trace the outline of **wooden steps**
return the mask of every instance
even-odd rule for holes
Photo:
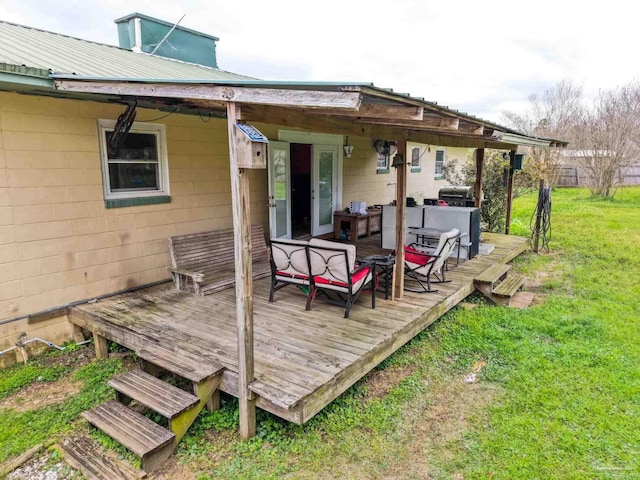
[[[150,471],[161,464],[173,452],[174,446],[172,442],[176,435],[144,416],[135,412],[116,400],[110,400],[81,414],[90,423],[103,431],[142,459],[142,468],[146,471]]]
[[[163,369],[196,383],[199,383],[209,378],[218,374],[223,370],[222,366],[215,364],[208,364],[203,361],[202,357],[196,357],[191,355],[185,351],[176,352],[170,349],[162,347],[159,345],[148,345],[136,351],[137,356],[144,360]]]
[[[490,267],[474,277],[474,282],[479,283],[489,284],[493,285],[501,279],[508,273],[512,266],[508,264],[495,264]]]
[[[495,264],[474,277],[474,284],[477,290],[498,305],[509,306],[512,298],[521,288],[525,280],[524,275],[516,272],[510,272],[511,266],[507,264]]]
[[[120,376],[114,378],[107,383],[122,395],[131,399],[160,414],[167,419],[172,419],[187,410],[197,405],[200,400],[198,397],[165,382],[140,370],[133,370]]]
[[[63,457],[68,464],[81,472],[89,480],[138,480],[146,477],[146,472],[136,469],[124,461],[113,458],[109,458],[101,453],[99,445],[97,445],[95,441],[83,436],[74,438],[67,439],[58,445]]]
[[[524,282],[525,278],[522,274],[512,272],[502,281],[493,289],[492,294],[502,297],[512,297],[522,286]]]
[[[117,400],[110,400],[81,414],[87,421],[120,443],[142,459],[142,469],[149,472],[162,464],[172,453],[202,409],[207,405],[211,408],[218,408],[213,398],[217,398],[217,392],[222,376],[222,369],[218,367],[213,368],[201,367],[200,374],[191,376],[201,381],[191,381],[195,395],[176,387],[140,370],[133,370],[109,380],[108,385],[115,389]],[[168,430],[126,406],[133,401],[165,417],[168,421]],[[162,368],[167,367],[166,363],[158,362]],[[193,373],[191,369],[187,368],[188,372]]]

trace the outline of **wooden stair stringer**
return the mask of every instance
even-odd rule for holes
[[[194,395],[199,398],[199,403],[193,407],[181,413],[173,418],[169,419],[169,428],[175,435],[174,444],[177,445],[186,433],[204,407],[208,405],[210,409],[214,408],[218,408],[219,401],[211,402],[212,396],[218,393],[218,389],[222,379],[223,370],[221,368],[217,374],[209,377],[198,383],[193,382],[193,387]]]

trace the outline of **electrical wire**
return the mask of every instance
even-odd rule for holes
[[[156,118],[140,120],[142,122],[151,122],[160,120],[168,117],[171,115],[175,114],[178,110],[177,106],[174,110],[162,116]]]
[[[536,208],[531,218],[530,223],[531,235],[529,240],[531,248],[536,252],[542,249],[549,252],[549,243],[551,236],[551,187],[543,187],[539,192]],[[535,248],[536,242],[537,237],[537,245],[538,249]]]

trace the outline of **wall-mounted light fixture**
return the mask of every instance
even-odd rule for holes
[[[347,136],[345,141],[345,145],[343,146],[344,152],[346,158],[351,158],[353,150],[353,146],[351,145],[349,145],[348,136]]]

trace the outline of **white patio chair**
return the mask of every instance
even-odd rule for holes
[[[405,282],[405,290],[423,294],[427,292],[434,293],[438,291],[431,288],[431,283],[443,283],[447,281],[445,278],[445,268],[446,262],[455,246],[460,234],[459,230],[454,228],[449,231],[442,233],[435,251],[426,249],[422,245],[414,243],[405,248],[405,254],[404,269],[406,277],[418,283],[421,288],[410,288]],[[435,277],[435,281],[431,281],[431,275]]]

